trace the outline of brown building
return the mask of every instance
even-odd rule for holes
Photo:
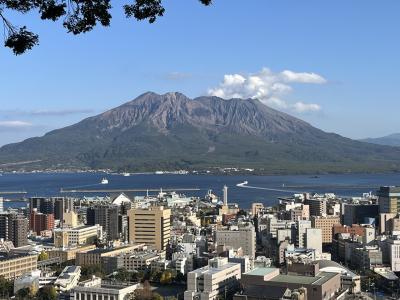
[[[352,226],[341,225],[339,224],[335,224],[332,229],[333,233],[333,237],[334,236],[339,233],[349,233],[353,236],[356,235],[360,236],[364,236],[365,235],[365,231],[363,226],[357,224],[353,224]]]
[[[161,251],[165,250],[170,239],[170,221],[171,211],[170,209],[166,209],[162,206],[153,206],[146,209],[136,208],[128,211],[129,225],[129,243],[144,243],[148,245],[154,246],[157,250]]]
[[[340,217],[338,216],[324,216],[326,217],[318,216],[313,216],[311,219],[312,224],[312,228],[317,228],[321,229],[322,233],[322,243],[332,243],[332,230],[334,225],[341,224]]]
[[[0,216],[0,238],[1,238],[7,241],[11,241],[15,247],[19,247],[27,245],[28,228],[29,224],[28,220],[24,216],[20,214],[14,213],[2,213]]]
[[[43,231],[48,230],[53,230],[54,226],[54,214],[50,214],[38,213],[36,209],[33,209],[33,210],[30,215],[30,229],[38,235]]]
[[[38,255],[26,255],[16,254],[4,253],[0,253],[0,276],[8,280],[13,279],[33,270],[37,270],[37,263]]]
[[[247,273],[242,274],[241,283],[243,287],[254,286],[262,286],[267,290],[271,288],[283,287],[292,290],[297,290],[303,288],[307,290],[307,300],[317,300],[326,299],[324,300],[336,299],[335,293],[341,290],[341,281],[340,274],[325,272],[318,272],[317,274],[308,276],[302,275],[295,275],[279,274],[279,269],[271,268],[257,268]]]

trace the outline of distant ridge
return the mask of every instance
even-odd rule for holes
[[[43,136],[28,139],[22,142],[6,145],[0,148],[0,164],[13,164],[7,168],[40,169],[48,168],[57,169],[92,169],[109,168],[114,170],[141,171],[184,169],[196,169],[216,167],[238,167],[255,168],[258,172],[267,174],[290,173],[400,171],[400,149],[356,141],[335,134],[322,131],[299,119],[266,106],[256,99],[234,99],[226,100],[216,97],[200,97],[191,99],[180,93],[174,92],[161,95],[152,92],[148,92],[133,100],[96,116],[87,118],[71,126],[49,132]],[[24,166],[21,162],[31,162]]]
[[[384,145],[400,147],[400,133],[395,133],[383,137],[375,138],[367,138],[360,141],[371,143],[373,144]]]

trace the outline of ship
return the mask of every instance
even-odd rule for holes
[[[103,178],[100,183],[104,185],[109,183],[108,179],[107,178]]]

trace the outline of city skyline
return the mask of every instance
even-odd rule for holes
[[[271,106],[294,115],[328,132],[335,132],[350,138],[378,137],[400,131],[395,114],[398,97],[396,71],[399,63],[396,59],[400,44],[394,38],[399,29],[396,13],[400,4],[390,0],[384,8],[371,1],[339,2],[328,4],[315,1],[294,4],[284,1],[280,3],[253,2],[246,5],[245,9],[238,3],[219,1],[206,8],[195,1],[166,3],[166,14],[154,24],[141,23],[124,19],[120,5],[114,5],[112,25],[108,28],[96,28],[93,32],[75,37],[64,32],[60,25],[41,21],[31,15],[15,16],[18,24],[27,24],[40,34],[40,45],[24,55],[16,57],[7,49],[2,47],[0,53],[7,75],[2,79],[3,92],[0,113],[0,132],[1,144],[16,142],[28,137],[40,135],[53,129],[60,128],[124,103],[149,90],[160,93],[179,91],[191,97],[213,94],[227,98],[233,96],[256,97]],[[370,121],[377,117],[377,111],[386,116],[377,123]]]

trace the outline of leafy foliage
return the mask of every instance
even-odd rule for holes
[[[81,267],[81,276],[80,280],[83,281],[91,278],[93,275],[97,277],[104,278],[105,274],[104,270],[102,269],[101,265],[86,265]]]
[[[1,276],[0,279],[0,297],[1,297],[5,298],[13,295],[13,282],[5,279],[5,278]]]
[[[109,26],[112,17],[110,11],[112,7],[110,0],[0,0],[0,20],[2,20],[5,31],[5,46],[11,48],[16,55],[20,55],[39,43],[39,39],[37,35],[27,30],[25,26],[17,28],[5,17],[4,12],[7,10],[16,11],[24,14],[33,11],[38,11],[42,20],[47,20],[56,21],[64,17],[63,26],[71,33],[75,35],[90,31],[98,24],[105,26]],[[163,16],[165,9],[162,4],[162,0],[134,0],[133,3],[123,5],[126,17],[138,20],[146,20],[150,23],[154,23],[158,17]],[[202,4],[207,6],[211,4],[213,0],[199,0]]]
[[[143,288],[136,289],[135,292],[135,299],[144,300],[161,300],[163,299],[162,296],[157,293],[153,292],[152,292],[150,284],[148,281],[145,281],[142,287]]]
[[[48,285],[39,289],[39,290],[36,296],[36,299],[41,300],[56,300],[57,298],[57,293],[55,287],[50,285]]]
[[[41,251],[41,252],[38,257],[38,261],[41,261],[49,259],[49,257],[48,253],[44,252],[46,251]]]

